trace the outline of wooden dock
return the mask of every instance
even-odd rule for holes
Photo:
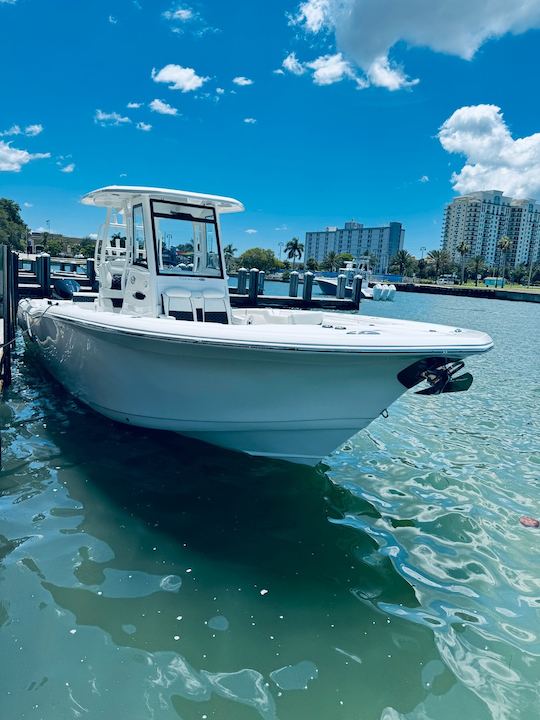
[[[4,245],[0,245],[0,390],[6,388],[11,382],[11,356],[16,334],[17,292],[18,259],[17,254]]]

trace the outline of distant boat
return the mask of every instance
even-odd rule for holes
[[[369,283],[372,279],[373,273],[367,261],[361,260],[347,262],[344,267],[340,268],[339,273],[346,275],[345,297],[351,297],[354,278],[358,274],[362,279],[362,286],[361,293],[363,299],[384,300],[394,301],[396,290],[395,285],[379,284],[372,288],[369,287]],[[338,282],[337,278],[329,278],[320,276],[315,278],[321,290],[325,295],[334,296],[337,294],[337,288]]]
[[[107,208],[107,219],[98,236],[95,258],[99,289],[95,302],[77,302],[67,284],[56,290],[66,300],[20,300],[17,320],[46,367],[75,397],[109,418],[132,425],[178,432],[219,446],[256,455],[313,465],[373,420],[408,389],[426,380],[422,395],[468,390],[473,380],[469,373],[458,375],[466,357],[491,349],[493,340],[483,332],[424,323],[333,312],[231,307],[221,235],[220,215],[244,210],[236,199],[184,191],[142,187],[109,186],[85,195],[83,204]],[[356,401],[343,404],[343,386]]]

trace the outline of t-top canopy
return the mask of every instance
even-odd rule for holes
[[[218,212],[223,213],[240,212],[244,210],[242,203],[232,198],[186,191],[181,190],[136,186],[106,186],[86,194],[82,199],[83,204],[99,207],[118,207],[131,199],[145,194],[153,199],[160,199],[183,203],[215,207]]]

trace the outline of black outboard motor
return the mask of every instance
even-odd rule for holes
[[[75,280],[71,278],[64,279],[56,279],[53,283],[53,287],[52,298],[59,300],[72,300],[74,293],[80,291],[80,284]]]

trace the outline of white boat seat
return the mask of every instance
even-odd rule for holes
[[[199,290],[191,290],[190,288],[177,286],[162,291],[163,310],[165,316],[171,315],[180,320],[212,322],[227,324],[229,320],[228,306],[225,291],[215,288],[211,288]]]

